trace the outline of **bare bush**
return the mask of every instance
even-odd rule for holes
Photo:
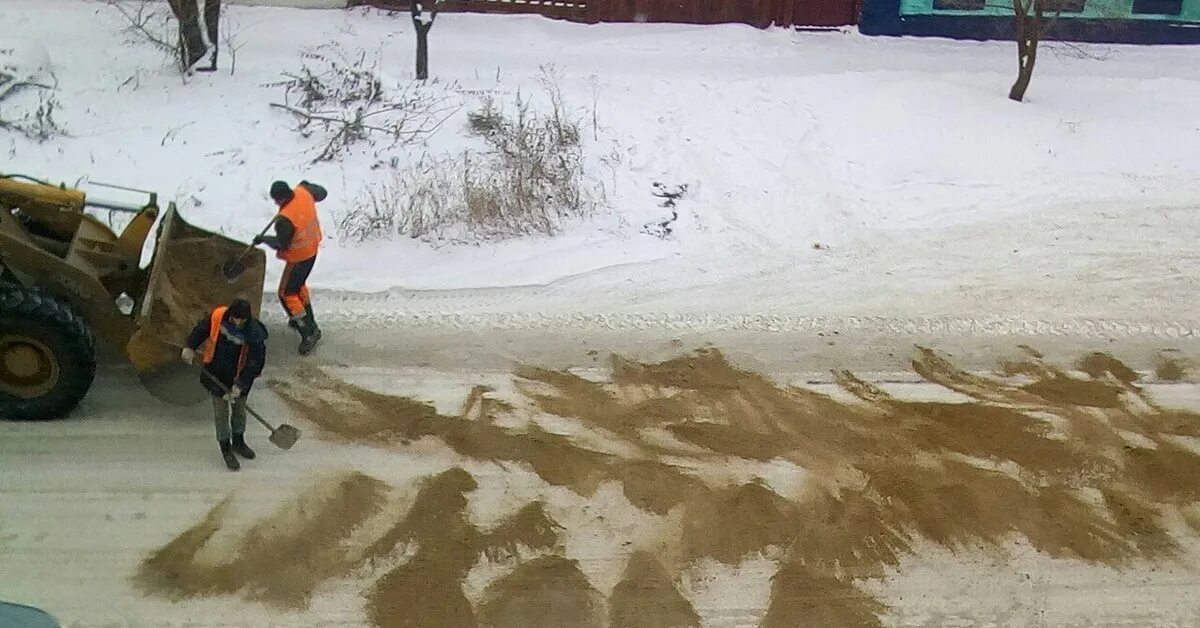
[[[0,129],[15,132],[35,141],[42,142],[66,134],[55,118],[55,113],[62,108],[54,93],[58,82],[49,69],[49,59],[44,50],[38,49],[34,52],[35,58],[16,59],[19,55],[29,53],[11,48],[0,49],[0,105]]]
[[[498,109],[493,98],[485,95],[479,108],[468,111],[467,118],[470,131],[476,135],[483,136],[501,130],[506,121],[503,112]]]
[[[389,147],[419,142],[436,132],[459,108],[452,87],[408,83],[389,88],[383,84],[378,67],[378,58],[368,65],[365,51],[350,55],[335,44],[328,44],[303,52],[304,63],[299,71],[284,74],[285,80],[270,85],[284,88],[284,102],[270,105],[293,114],[297,121],[295,130],[306,138],[316,138],[313,162],[336,160],[359,141],[370,141],[373,136],[390,140]]]
[[[97,0],[118,12],[126,23],[126,31],[130,36],[131,42],[146,43],[159,50],[173,60],[177,59],[179,55],[177,30],[173,23],[174,16],[170,8],[165,2],[149,0]]]
[[[519,94],[506,112],[488,97],[478,108],[468,113],[468,130],[483,141],[484,148],[436,159],[423,158],[415,167],[402,171],[364,191],[357,208],[341,216],[338,229],[345,238],[357,242],[403,235],[431,242],[474,242],[538,234],[555,235],[567,221],[592,215],[605,198],[602,186],[587,176],[578,116],[572,116],[555,85],[545,83],[549,110],[537,111]]]
[[[652,196],[662,199],[658,207],[670,210],[670,217],[648,223],[643,226],[642,232],[660,239],[667,239],[674,233],[674,224],[678,219],[679,215],[675,203],[686,195],[688,188],[688,184],[682,184],[669,187],[659,182],[653,182],[652,187]]]
[[[0,129],[14,131],[40,143],[58,137],[67,136],[66,131],[55,118],[55,112],[61,108],[61,104],[53,94],[40,93],[38,97],[37,105],[28,110],[24,111],[18,116],[11,119],[0,117]]]

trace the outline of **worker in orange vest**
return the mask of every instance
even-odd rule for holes
[[[289,319],[289,325],[300,333],[301,339],[298,350],[301,355],[306,355],[314,349],[322,336],[315,319],[306,282],[313,268],[323,235],[320,227],[316,204],[326,198],[327,192],[323,187],[303,180],[293,189],[285,181],[275,181],[270,188],[270,196],[280,208],[274,222],[275,236],[256,236],[254,244],[265,244],[276,250],[278,258],[285,261],[285,268],[280,281],[278,295]]]
[[[244,435],[246,424],[246,400],[254,382],[265,366],[267,329],[259,321],[254,319],[250,304],[242,299],[236,299],[227,306],[217,307],[197,322],[182,350],[181,357],[185,363],[193,364],[199,353],[203,367],[200,381],[213,396],[214,414],[217,438],[226,466],[231,470],[239,470],[240,464],[236,455],[249,460],[255,459],[255,452],[245,443]]]

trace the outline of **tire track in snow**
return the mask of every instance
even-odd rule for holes
[[[542,293],[541,287],[419,291],[393,291],[382,293],[316,292],[324,323],[355,329],[437,328],[457,329],[642,331],[687,332],[840,333],[894,336],[965,336],[978,337],[1043,336],[1084,339],[1140,338],[1187,339],[1200,337],[1200,321],[1175,321],[1079,318],[1039,319],[945,316],[921,317],[854,316],[816,316],[777,313],[729,314],[694,312],[625,312],[539,311],[534,307],[521,308],[523,300],[533,307],[536,303],[528,298]],[[269,308],[264,317],[268,322],[283,323],[283,315]],[[517,311],[487,311],[488,306],[498,305]]]

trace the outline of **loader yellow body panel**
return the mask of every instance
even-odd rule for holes
[[[172,202],[161,212],[153,193],[143,206],[122,206],[90,200],[83,191],[12,175],[0,175],[0,288],[31,290],[67,304],[96,338],[125,357],[139,372],[154,369],[175,360],[191,326],[213,308],[240,297],[250,302],[256,314],[260,311],[267,256],[260,250],[252,250],[241,258],[246,270],[232,282],[223,275],[222,265],[242,252],[248,245],[184,222]],[[8,388],[15,389],[18,375],[38,365],[33,334],[8,339],[9,350],[0,357],[0,379],[9,372]],[[102,221],[84,210],[90,207],[129,212],[134,216],[119,236]],[[144,266],[139,262],[156,223],[157,228],[150,262]],[[8,393],[0,380],[0,406]]]

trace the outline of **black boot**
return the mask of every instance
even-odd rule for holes
[[[235,471],[240,469],[240,464],[233,452],[230,441],[219,441],[220,449],[226,465],[229,470]]]
[[[232,442],[232,450],[239,456],[248,460],[252,460],[255,459],[255,453],[246,443],[242,434],[234,434]]]
[[[298,347],[298,352],[302,355],[308,355],[316,346],[321,338],[321,332],[314,319],[311,313],[307,313],[300,323],[299,331],[301,335],[301,340]]]
[[[315,319],[311,303],[305,303],[304,306],[305,312],[305,316],[298,318],[289,316],[287,324],[290,327],[299,331],[302,329],[302,321],[306,319],[311,319],[315,328]]]

